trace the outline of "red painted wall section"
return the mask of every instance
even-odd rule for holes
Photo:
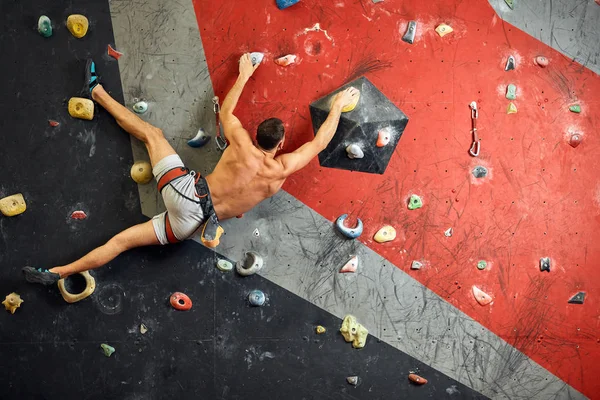
[[[244,51],[266,52],[266,59],[246,88],[235,113],[251,133],[264,118],[278,117],[285,121],[288,135],[285,150],[290,152],[313,137],[308,104],[352,79],[365,75],[411,118],[384,176],[322,168],[315,159],[307,168],[289,178],[283,188],[332,222],[345,211],[363,220],[366,229],[360,240],[587,396],[599,394],[600,318],[600,145],[600,77],[498,18],[486,1],[385,2],[335,0],[330,2],[306,0],[281,12],[272,1],[227,2],[193,0],[215,92],[222,98],[237,77],[237,60]],[[467,155],[471,143],[469,102],[476,100],[479,106],[480,158]],[[373,234],[385,223],[397,228],[398,239],[380,245],[372,241]],[[518,114],[507,115],[505,93],[508,83],[516,84]],[[470,292],[474,284],[494,297],[492,305],[481,307]],[[417,36],[413,45],[400,41],[409,19],[418,21]],[[298,63],[285,68],[276,65],[272,59],[287,54],[298,54]],[[424,207],[410,212],[405,204],[412,193],[422,196]],[[579,290],[588,292],[584,305],[568,305],[567,300]],[[455,31],[441,39],[433,30],[441,22],[449,24]],[[470,172],[478,164],[490,169],[488,177],[477,181]],[[567,145],[570,132],[581,132],[584,141],[577,149]],[[552,272],[539,272],[539,258],[547,256],[552,258]],[[510,53],[516,57],[517,70],[504,72],[504,66]],[[533,58],[542,54],[551,61],[547,69],[534,65]],[[409,270],[412,260],[421,260],[427,265],[419,271]],[[570,113],[569,104],[580,103],[582,114]],[[476,268],[477,260],[488,260],[488,269],[480,271]],[[453,227],[453,237],[444,237],[444,230]]]

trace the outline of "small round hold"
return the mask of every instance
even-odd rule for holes
[[[548,59],[546,57],[542,56],[538,56],[534,59],[534,63],[539,66],[543,68],[545,68],[549,63]]]
[[[253,235],[256,237],[260,237],[260,233],[258,229],[259,228],[255,228],[254,232],[253,230]]]
[[[360,159],[364,157],[364,153],[358,144],[351,144],[346,147],[346,151],[349,159]]]
[[[254,252],[250,251],[245,253],[245,259],[241,260],[236,263],[236,270],[240,275],[245,276],[253,275],[262,269],[263,265],[263,260],[261,256]]]
[[[131,177],[136,183],[141,184],[146,184],[150,182],[153,178],[152,167],[150,163],[146,161],[137,161],[132,167],[130,173]]]
[[[190,298],[185,294],[180,292],[174,292],[170,297],[170,303],[172,307],[178,310],[184,311],[189,310],[192,306],[192,302]]]
[[[476,178],[482,178],[487,176],[488,172],[488,171],[485,167],[481,166],[476,166],[472,171],[473,176]]]
[[[324,326],[318,325],[315,329],[316,333],[319,334],[324,334],[326,332],[326,328]]]
[[[396,237],[396,231],[392,226],[388,225],[381,227],[381,229],[374,235],[374,240],[379,243],[383,243],[391,241],[395,239]]]
[[[229,271],[233,269],[233,264],[227,260],[221,259],[220,258],[217,262],[217,268],[222,271]]]
[[[376,144],[377,147],[383,147],[387,145],[390,141],[391,137],[390,130],[389,128],[385,128],[378,131],[378,138]]]
[[[347,382],[351,385],[355,386],[357,385],[359,381],[359,377],[357,376],[350,376],[346,378]]]
[[[423,385],[427,383],[428,381],[428,380],[416,374],[412,373],[410,375],[409,373],[408,379],[412,382],[418,385]]]
[[[253,52],[249,54],[251,55],[250,56],[253,67],[254,66],[261,63],[264,57],[264,54],[259,52]]]
[[[265,294],[262,291],[258,290],[253,290],[249,293],[248,298],[249,302],[252,306],[256,306],[259,307],[265,304],[266,298]]]
[[[574,148],[578,147],[581,143],[582,139],[582,136],[579,134],[576,133],[572,134],[569,140],[569,145]]]
[[[87,17],[79,14],[72,14],[67,19],[67,28],[72,35],[76,38],[81,38],[85,36],[88,30],[89,24]]]
[[[38,24],[38,31],[42,36],[47,38],[51,36],[52,36],[53,31],[51,21],[47,16],[43,15],[39,17]]]
[[[138,114],[144,114],[148,109],[148,103],[144,101],[137,101],[132,107],[133,111]]]
[[[487,268],[487,262],[485,260],[481,260],[477,263],[477,267],[479,270],[483,270]]]

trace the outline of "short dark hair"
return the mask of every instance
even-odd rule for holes
[[[262,149],[267,150],[271,150],[275,148],[284,137],[284,127],[283,123],[280,119],[276,118],[271,118],[264,121],[258,126],[256,139],[258,144]]]

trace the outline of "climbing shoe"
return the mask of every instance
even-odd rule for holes
[[[90,97],[94,88],[100,83],[97,75],[94,61],[92,59],[88,59],[86,63],[85,76],[84,92],[89,92]]]
[[[49,270],[41,268],[35,268],[28,266],[22,269],[26,280],[31,283],[39,283],[45,285],[51,285],[55,283],[60,279],[60,275],[56,273],[50,272]]]

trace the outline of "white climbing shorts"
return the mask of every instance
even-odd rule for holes
[[[157,215],[152,218],[153,227],[157,237],[162,245],[168,244],[166,220],[168,212],[168,217],[172,231],[176,238],[181,241],[194,236],[200,229],[204,221],[204,217],[202,208],[198,201],[199,199],[196,193],[194,174],[187,174],[173,180],[162,189],[162,197],[167,211]],[[158,184],[162,176],[169,171],[175,168],[183,168],[184,165],[181,159],[177,154],[173,154],[161,159],[153,168],[153,173]]]

